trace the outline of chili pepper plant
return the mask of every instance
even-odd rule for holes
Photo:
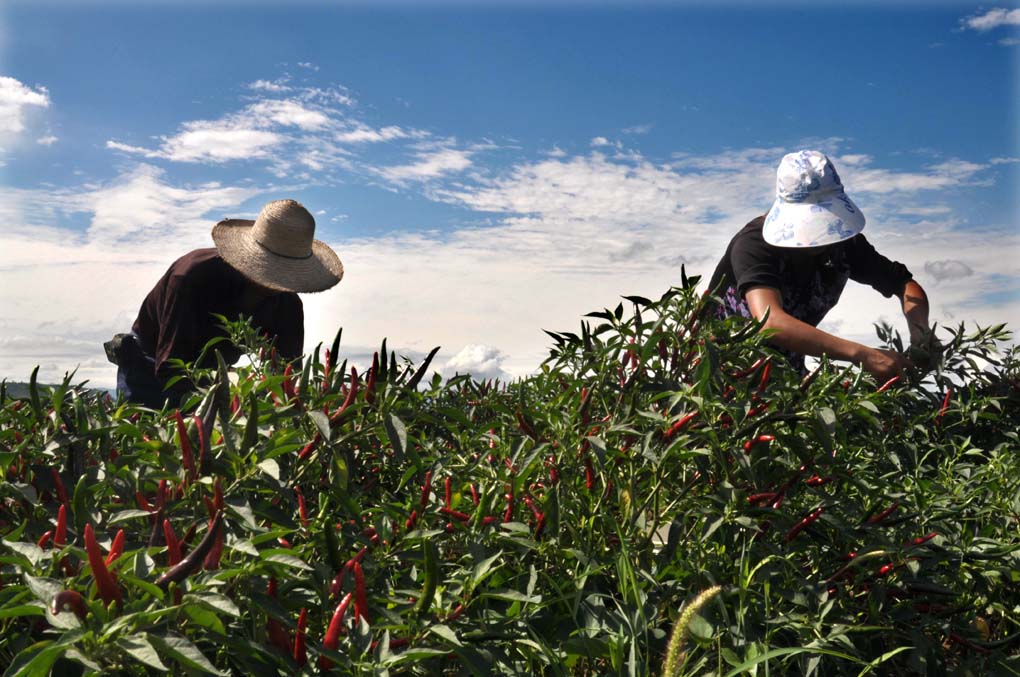
[[[196,391],[177,407],[154,411],[120,402],[67,379],[53,388],[31,383],[29,397],[13,399],[0,387],[0,658],[7,674],[532,674],[565,675],[616,674],[1020,674],[1020,361],[1004,327],[942,329],[944,349],[927,360],[930,369],[884,385],[855,369],[822,361],[807,377],[790,368],[752,320],[714,320],[715,298],[684,280],[657,300],[635,297],[585,317],[578,332],[550,331],[551,353],[535,374],[506,383],[428,374],[434,351],[418,365],[381,346],[367,372],[345,362],[340,341],[287,364],[257,332],[242,323],[231,325],[232,341],[249,355],[244,365],[204,370],[182,364]],[[891,347],[900,339],[886,326],[879,337]]]

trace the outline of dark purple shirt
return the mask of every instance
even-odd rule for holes
[[[213,314],[223,315],[230,320],[237,320],[241,314],[252,318],[252,323],[276,339],[277,350],[283,357],[292,358],[301,356],[303,348],[303,306],[297,293],[280,293],[267,296],[254,310],[243,310],[239,307],[244,292],[252,283],[222,259],[215,248],[192,250],[174,262],[145,298],[131,331],[138,335],[142,349],[155,358],[156,374],[165,375],[164,363],[172,357],[194,362],[207,341],[226,334]],[[240,351],[230,343],[221,343],[216,346],[230,365],[240,357]],[[206,356],[202,366],[215,366],[215,357],[214,353]]]

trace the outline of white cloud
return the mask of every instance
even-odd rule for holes
[[[234,127],[215,123],[195,122],[186,124],[184,130],[179,134],[164,141],[161,152],[153,156],[181,162],[201,162],[206,161],[215,163],[237,160],[265,158],[271,149],[283,142],[283,137],[277,133],[255,129]]]
[[[425,134],[416,130],[406,131],[398,126],[388,126],[376,129],[360,125],[353,129],[337,133],[334,137],[336,141],[343,143],[375,143],[407,138],[419,138]]]
[[[650,132],[654,125],[650,123],[642,124],[629,127],[622,129],[622,134],[643,135]]]
[[[438,150],[419,151],[415,155],[417,160],[409,164],[376,168],[376,173],[393,183],[403,185],[412,182],[424,182],[451,174],[462,172],[471,166],[473,151],[453,148],[442,148]]]
[[[998,44],[1004,46],[1016,46],[1020,45],[1020,38],[1011,37],[1009,38],[1003,38],[998,41]]]
[[[465,346],[457,353],[448,360],[442,370],[445,375],[450,376],[457,374],[471,374],[475,380],[496,379],[507,381],[511,376],[501,368],[507,357],[499,349],[481,344],[470,344]]]
[[[961,19],[961,25],[965,28],[983,32],[991,30],[1002,26],[1013,26],[1020,25],[1020,9],[1011,9],[997,8],[986,11],[982,14],[977,14]]]
[[[1020,157],[996,157],[989,160],[990,164],[995,165],[1007,164],[1020,163]]]
[[[924,264],[924,271],[938,282],[971,276],[974,272],[972,268],[965,263],[959,260],[947,259],[948,260],[926,261]]]
[[[40,85],[34,88],[27,86],[18,80],[8,76],[0,76],[0,145],[4,143],[25,130],[25,119],[29,109],[34,108],[48,108],[51,104],[48,90]]]
[[[319,71],[319,67],[313,63],[307,62],[298,62],[297,64],[299,67],[314,71]]]
[[[50,146],[54,144],[59,140],[58,137],[51,135],[46,135],[48,136],[41,137],[37,139],[36,143],[40,145],[46,146]]]
[[[610,141],[605,137],[601,136],[598,136],[591,139],[590,145],[593,147],[601,147],[610,145]]]
[[[248,88],[253,90],[270,92],[275,93],[281,93],[293,91],[293,87],[287,85],[288,79],[282,78],[273,81],[263,80],[257,80],[247,85]]]

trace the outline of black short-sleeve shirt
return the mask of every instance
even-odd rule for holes
[[[711,279],[710,288],[723,299],[723,305],[716,310],[720,318],[734,315],[751,316],[745,297],[748,288],[763,286],[777,289],[782,297],[784,311],[795,318],[816,327],[839,299],[848,280],[868,285],[887,297],[900,294],[912,275],[905,265],[882,256],[861,234],[837,244],[821,247],[798,249],[777,247],[766,243],[762,234],[764,215],[751,221],[732,238]]]
[[[213,315],[222,315],[234,321],[241,315],[240,299],[251,283],[238,271],[221,258],[214,247],[191,251],[174,262],[145,298],[132,329],[138,336],[142,349],[154,358],[156,374],[164,374],[163,364],[172,357],[194,362],[203,346],[211,339],[223,335],[223,330]],[[276,346],[282,356],[292,358],[301,355],[303,348],[303,305],[297,294],[288,292],[269,295],[254,310],[243,313],[252,318],[252,323],[276,339]],[[241,353],[232,345],[220,345],[219,349],[230,364],[237,361]],[[207,354],[205,366],[215,366],[215,357]]]

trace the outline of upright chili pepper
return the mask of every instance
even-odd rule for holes
[[[424,481],[422,487],[420,501],[420,508],[423,512],[427,506],[431,492],[432,469],[426,471]]]
[[[67,527],[67,509],[65,505],[61,504],[58,510],[56,528],[54,532],[53,541],[54,548],[65,546],[66,541]]]
[[[951,392],[948,387],[936,418],[936,423],[940,425],[943,418],[948,408],[950,401],[951,396]]]
[[[585,482],[586,489],[591,492],[595,487],[595,482],[594,471],[590,457],[586,456],[584,460]]]
[[[123,552],[125,541],[125,533],[123,529],[119,529],[112,542],[110,550],[105,561],[107,567],[120,557]]]
[[[473,483],[469,485],[472,500],[474,505],[478,506],[480,502],[480,497],[476,485]]]
[[[765,390],[769,381],[771,369],[771,360],[767,360],[762,369],[761,379],[758,386],[757,392],[762,394]]]
[[[62,504],[68,505],[69,503],[68,495],[64,484],[59,472],[56,468],[50,468],[50,473],[52,481],[54,485],[58,500]]]
[[[286,401],[293,401],[297,397],[294,383],[293,382],[293,363],[288,363],[284,371],[282,385],[283,393]]]
[[[193,420],[196,429],[199,445],[198,467],[202,475],[206,474],[209,470],[209,465],[211,461],[208,442],[205,429],[205,425],[200,417],[195,416]]]
[[[181,447],[182,463],[186,471],[186,481],[194,479],[197,473],[196,469],[195,460],[190,439],[187,432],[185,423],[181,414],[180,410],[176,410],[174,414],[175,418],[180,447]]]
[[[293,649],[293,659],[298,665],[302,666],[307,663],[306,638],[307,622],[307,608],[302,608],[299,614]]]
[[[449,476],[446,477],[444,482],[445,490],[445,506],[447,510],[451,509],[452,505],[452,480]]]
[[[359,387],[359,380],[356,368],[351,366],[351,386],[342,404],[335,413],[331,417],[331,423],[338,423],[342,415],[354,402],[358,393]]]
[[[417,510],[412,510],[412,511],[405,523],[405,528],[409,531],[413,529],[416,525],[418,514]]]
[[[354,594],[349,592],[343,598],[337,606],[332,616],[323,639],[323,648],[330,650],[336,650],[339,644],[339,638],[344,629],[343,622],[347,610],[351,603]],[[324,656],[320,656],[319,663],[320,670],[328,670],[333,666],[333,662]]]
[[[302,526],[306,529],[308,528],[309,520],[305,500],[301,491],[297,488],[295,488],[295,494],[296,494],[299,511],[299,516]]]
[[[162,527],[168,551],[168,565],[172,567],[180,562],[183,558],[180,543],[173,529],[169,519],[164,519],[162,523]]]
[[[156,585],[165,588],[171,583],[179,583],[191,574],[198,570],[218,539],[222,545],[223,513],[219,512],[213,519],[209,529],[197,546],[182,560],[163,574],[155,581]],[[182,542],[188,540],[186,535]]]
[[[367,379],[365,393],[365,399],[368,404],[373,404],[375,400],[375,392],[377,375],[379,370],[379,353],[375,352],[373,356],[373,362]]]
[[[96,539],[94,532],[90,523],[86,523],[84,531],[84,542],[92,574],[99,594],[107,607],[114,602],[122,606],[122,596],[119,587],[107,567]]]
[[[355,561],[352,566],[352,570],[355,586],[354,594],[355,614],[356,620],[364,619],[369,622],[368,609],[368,605],[365,580],[363,570],[360,561]]]

